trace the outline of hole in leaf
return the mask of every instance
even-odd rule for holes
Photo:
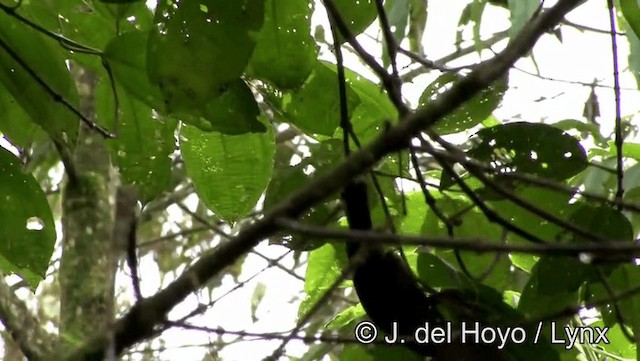
[[[44,229],[44,222],[38,217],[34,217],[27,218],[26,227],[29,230],[37,231],[40,231]]]

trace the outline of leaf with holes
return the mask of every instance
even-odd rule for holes
[[[38,284],[44,277],[53,251],[56,235],[54,220],[46,196],[33,176],[22,171],[22,165],[19,159],[6,149],[0,147],[0,198],[3,202],[0,212],[0,270],[4,273],[18,273],[35,290]]]
[[[316,62],[318,48],[309,32],[311,24],[311,8],[308,1],[285,1],[267,0],[265,7],[265,23],[258,37],[256,48],[250,61],[248,73],[252,76],[269,81],[281,89],[288,89],[295,88],[302,84],[312,71]]]
[[[342,19],[345,23],[354,37],[366,30],[377,17],[377,11],[374,0],[335,0],[334,3]],[[340,33],[338,38],[344,41],[344,39]],[[336,28],[338,32],[340,31]]]
[[[264,23],[264,0],[242,0],[234,1],[220,0],[175,2],[168,0],[163,0],[158,3],[155,16],[155,26],[149,38],[147,64],[150,79],[161,87],[169,112],[189,114],[198,109],[202,109],[207,102],[220,95],[221,87],[241,76],[255,48],[256,34]],[[199,71],[189,71],[195,68]]]
[[[118,111],[120,116],[118,128],[118,137],[114,139],[108,139],[107,144],[112,160],[119,169],[124,184],[136,184],[143,204],[154,199],[169,187],[171,176],[171,161],[169,157],[175,148],[175,141],[174,132],[177,125],[177,121],[168,117],[161,117],[154,114],[151,108],[118,87],[120,98]],[[112,120],[115,106],[113,101],[111,85],[106,82],[101,82],[98,86],[96,92],[96,113],[99,121],[103,124],[108,120]]]
[[[575,175],[587,168],[587,156],[579,140],[550,125],[524,122],[516,122],[483,129],[476,133],[476,138],[471,141],[476,143],[466,154],[482,162],[493,164],[506,172],[519,172],[544,177],[553,180],[562,181]],[[451,185],[452,180],[443,178],[451,177],[443,173],[442,181]]]
[[[481,123],[490,116],[500,103],[507,88],[507,82],[506,78],[502,78],[493,83],[490,87],[484,89],[476,95],[461,105],[448,115],[439,120],[431,129],[442,135],[456,133],[469,129]],[[428,102],[433,100],[441,93],[456,81],[462,78],[460,75],[453,73],[448,73],[439,77],[424,90],[419,100],[420,106],[428,106]]]

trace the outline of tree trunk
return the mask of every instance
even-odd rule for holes
[[[74,173],[69,178],[64,190],[62,204],[62,221],[64,233],[59,279],[61,292],[60,319],[61,351],[66,353],[72,348],[80,346],[87,338],[100,332],[106,332],[114,322],[114,285],[116,262],[111,239],[111,233],[113,221],[112,210],[112,189],[109,158],[104,139],[90,130],[83,127],[80,132],[76,149],[73,157]],[[79,81],[80,105],[82,112],[90,118],[94,118],[94,102],[95,76],[75,66],[72,70]]]

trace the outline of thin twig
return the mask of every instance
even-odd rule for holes
[[[621,113],[621,101],[618,56],[618,50],[616,34],[616,15],[613,0],[607,0],[610,24],[613,68],[615,106],[615,144],[617,152],[616,156],[617,162],[617,181],[616,200],[622,200],[624,195],[623,176],[624,178],[623,159],[622,149],[624,138],[623,140]]]

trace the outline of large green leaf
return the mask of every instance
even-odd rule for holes
[[[483,162],[496,164],[507,171],[525,173],[544,177],[555,180],[564,180],[577,174],[587,167],[587,156],[579,140],[550,125],[538,123],[515,122],[482,129],[477,134],[477,144],[466,153]]]
[[[574,212],[570,216],[569,220],[585,231],[594,236],[602,238],[608,241],[617,242],[632,242],[634,234],[632,225],[628,219],[621,212],[606,205],[602,205],[596,206],[588,204],[583,204]],[[579,235],[575,235],[573,240],[578,242],[582,241],[587,242],[592,240]]]
[[[267,186],[272,173],[275,144],[273,132],[270,125],[266,133],[250,133],[239,135],[227,135],[217,132],[205,132],[193,126],[183,125],[180,134],[180,146],[188,174],[193,181],[196,191],[203,202],[222,219],[233,222],[248,214],[254,207]]]
[[[341,17],[349,29],[352,35],[356,36],[366,30],[366,28],[377,18],[377,12],[374,0],[335,0],[334,3]],[[344,40],[343,36],[339,36],[339,39]]]
[[[629,25],[637,37],[640,37],[640,6],[637,1],[633,0],[620,0],[620,8],[624,17],[627,21]]]
[[[559,242],[562,230],[559,226],[530,212],[526,209],[509,200],[497,200],[489,203],[496,212],[516,226],[544,241],[549,242]],[[521,189],[516,189],[514,193],[519,198],[524,201],[535,205],[547,213],[561,219],[568,219],[573,207],[569,203],[572,196],[563,192],[559,192],[543,188],[529,186]],[[513,264],[523,270],[530,272],[537,261],[539,257],[525,254],[511,254],[510,257]],[[507,243],[529,243],[525,239],[513,233],[509,233],[507,239]]]
[[[629,69],[634,76],[636,81],[636,84],[640,85],[640,39],[636,32],[624,18],[620,22],[620,26],[621,30],[625,32],[627,40],[629,44],[629,54],[627,60],[629,65]],[[636,29],[640,30],[640,21],[636,23]],[[623,14],[625,11],[623,8]]]
[[[561,257],[545,257],[538,262],[533,269],[530,279],[522,291],[517,309],[530,319],[536,320],[541,319],[550,321],[549,317],[569,308],[575,308],[580,302],[580,288],[587,282],[591,281],[596,275],[595,265],[582,263],[576,259],[569,259]],[[560,319],[553,323],[545,323],[541,334],[549,337],[552,331],[559,335],[564,334],[563,323]],[[565,347],[559,344],[554,347]]]
[[[0,148],[0,198],[4,201],[0,211],[0,268],[3,273],[16,273],[23,277],[34,290],[39,282],[44,278],[53,250],[56,238],[56,232],[53,217],[46,196],[33,176],[22,171],[20,160],[5,148]]]
[[[489,117],[502,100],[502,97],[507,88],[507,80],[504,78],[497,81],[461,105],[451,113],[441,119],[433,126],[433,130],[443,135],[446,134],[457,133],[471,128],[479,124]],[[420,98],[420,106],[425,106],[446,88],[454,82],[462,77],[455,73],[446,73],[438,78],[425,89]]]
[[[109,65],[117,82],[127,90],[129,94],[144,102],[144,103],[160,112],[165,112],[165,106],[161,89],[157,84],[152,84],[149,78],[146,70],[147,64],[147,51],[146,46],[148,42],[149,35],[149,31],[130,31],[122,34],[112,39],[105,48],[104,54],[104,58]]]
[[[384,2],[384,7],[387,14],[389,25],[392,30],[393,37],[396,43],[399,44],[404,40],[409,23],[409,15],[413,5],[411,0],[388,0]],[[385,43],[382,58],[385,68],[390,66],[390,60],[386,42]],[[422,5],[426,7],[426,4]]]
[[[325,245],[310,252],[306,272],[304,290],[307,295],[301,303],[299,307],[298,314],[302,316],[306,314],[320,299],[339,278],[347,264],[346,253],[344,245],[325,244]]]
[[[62,143],[72,144],[77,136],[78,118],[60,101],[56,101],[55,97],[60,97],[65,101],[73,105],[77,104],[77,92],[72,78],[60,53],[52,48],[52,44],[44,40],[40,34],[4,12],[0,12],[0,41],[11,50],[0,48],[0,82],[31,117],[33,121],[47,131],[51,137]]]
[[[250,75],[272,82],[276,86],[283,89],[295,88],[302,84],[312,71],[316,62],[318,50],[314,40],[308,31],[311,25],[311,13],[312,7],[309,1],[289,1],[267,0],[265,6],[265,18],[264,25],[258,37],[258,41],[250,63],[249,71]]]
[[[360,100],[351,117],[351,121],[355,133],[358,137],[361,143],[365,144],[380,134],[378,133],[385,128],[385,124],[394,123],[398,118],[398,114],[396,109],[381,86],[353,71],[346,69],[345,74],[347,80],[353,90]],[[341,130],[339,130],[339,137],[343,136]]]
[[[624,264],[613,270],[605,279],[607,286],[602,285],[600,280],[592,282],[585,296],[585,302],[597,302],[602,303],[602,300],[611,299],[612,295],[618,295],[623,294],[637,288],[640,281],[640,269],[637,265],[631,264]],[[631,328],[633,334],[640,332],[640,296],[636,292],[616,301],[615,307],[613,302],[601,304],[598,308],[602,315],[603,322],[607,326],[623,323],[624,326]]]
[[[454,223],[453,232],[454,237],[471,238],[480,237],[490,242],[501,242],[503,232],[497,224],[492,223],[476,208],[470,208],[470,202],[461,197],[437,199],[436,206],[447,217],[457,217],[450,220]],[[460,251],[460,258],[469,272],[475,276],[482,276],[488,269],[492,270],[483,281],[486,284],[503,290],[510,288],[514,273],[510,269],[511,264],[506,256],[502,256],[496,261],[496,254],[479,254],[474,252]],[[443,223],[434,212],[430,210],[425,218],[422,228],[422,234],[429,236],[436,236],[447,237],[447,231]],[[450,265],[460,268],[458,260],[455,254],[452,250],[439,249],[434,253]]]
[[[31,119],[29,115],[6,89],[0,84],[0,133],[10,141],[14,146],[22,148],[27,147],[36,139],[44,139],[46,135]]]
[[[515,38],[519,32],[526,24],[530,19],[531,17],[540,6],[540,0],[508,0],[508,4],[510,12],[511,27],[509,30],[511,39]]]
[[[426,215],[429,208],[424,199],[424,194],[420,191],[405,193],[407,214],[402,218],[399,229],[404,234],[419,234]]]
[[[139,2],[131,4],[107,4],[97,1],[75,0],[44,2],[33,2],[37,3],[50,3],[50,10],[47,14],[48,19],[44,19],[44,14],[39,16],[38,24],[45,20],[51,23],[50,29],[60,28],[60,32],[66,37],[86,46],[99,50],[104,49],[110,41],[120,33],[132,31],[147,31],[151,29],[153,16],[151,12],[144,2]],[[80,51],[69,53],[73,59],[95,71],[103,70],[100,57],[83,55]],[[40,13],[45,12],[41,8]],[[43,4],[38,6],[47,6]]]
[[[286,105],[285,109],[292,123],[303,131],[313,134],[333,135],[340,121],[340,97],[338,91],[337,75],[333,69],[336,68],[323,62],[317,62],[314,71],[301,88],[292,94],[290,102]],[[358,97],[348,85],[347,88],[347,103],[350,114],[360,101]]]
[[[352,322],[356,320],[360,319],[366,316],[366,312],[363,307],[361,303],[356,304],[347,308],[342,311],[331,320],[325,327],[329,330],[339,329],[348,325]]]
[[[470,285],[469,280],[465,275],[459,272],[453,267],[434,254],[426,252],[420,252],[417,257],[417,270],[420,280],[431,287],[436,289],[459,288],[463,288]]]
[[[108,140],[108,146],[112,161],[119,169],[123,183],[137,185],[141,201],[145,203],[155,198],[169,187],[171,175],[171,161],[169,157],[175,148],[175,129],[178,121],[170,118],[154,115],[151,108],[119,88],[120,99],[118,110],[120,119],[117,138]],[[111,86],[104,82],[99,84],[97,91],[97,97],[96,111],[99,121],[104,124],[112,120],[115,106],[113,100]]]
[[[310,176],[305,174],[306,164],[301,164],[294,166],[278,167],[274,169],[274,173],[266,192],[264,207],[265,211],[269,210],[293,191],[301,188],[309,182]],[[275,243],[281,244],[291,249],[309,251],[317,248],[323,244],[325,240],[293,232],[281,233],[283,241]],[[331,209],[325,204],[320,204],[311,208],[300,216],[300,220],[308,224],[319,226],[325,226],[331,220]]]
[[[262,27],[264,19],[264,0],[243,0],[235,1],[217,0],[176,2],[168,0],[163,0],[157,4],[155,19],[155,26],[149,39],[147,64],[150,79],[159,85],[163,93],[169,112],[184,112],[188,114],[195,109],[202,109],[207,102],[221,94],[221,87],[241,76],[255,48],[256,32]]]
[[[113,37],[120,33],[135,30],[140,30],[145,31],[150,30],[153,24],[153,14],[144,1],[129,2],[128,4],[121,3],[117,4],[113,3],[109,4],[103,1],[72,0],[62,2],[62,9],[66,9],[68,16],[73,24],[79,25],[73,29],[75,36],[85,37],[90,40],[92,45],[103,50],[107,42]],[[72,9],[71,4],[75,5]],[[63,6],[69,6],[67,9]],[[92,32],[87,35],[86,32]],[[85,34],[82,33],[84,29]]]
[[[250,89],[241,79],[235,79],[221,87],[219,96],[208,100],[202,107],[182,116],[182,120],[207,131],[212,130],[227,134],[240,134],[248,132],[260,132],[265,131],[266,127],[255,118],[259,115],[258,106]],[[151,83],[146,72],[147,60],[146,46],[149,32],[133,31],[121,35],[113,39],[105,50],[105,57],[109,63],[116,79],[121,84],[134,96],[161,113],[166,112],[161,88],[156,84]]]
[[[266,132],[266,126],[257,119],[260,114],[260,110],[251,90],[243,80],[238,78],[228,83],[219,97],[211,100],[206,104],[202,114],[201,122],[206,123],[198,126],[204,130],[213,130],[221,133],[235,135],[250,132]],[[188,121],[185,117],[184,121]]]
[[[456,34],[456,44],[461,44],[464,38],[465,30],[472,26],[473,43],[478,52],[482,51],[481,44],[480,29],[481,29],[484,11],[486,7],[487,1],[482,0],[480,1],[475,1],[469,2],[462,12],[459,19]]]

